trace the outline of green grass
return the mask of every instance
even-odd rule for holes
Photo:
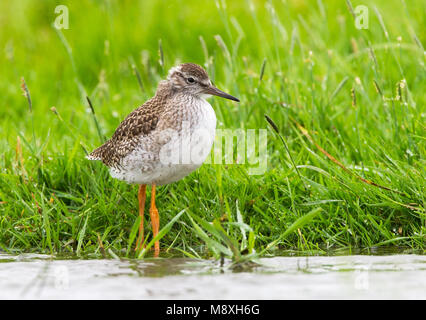
[[[241,99],[239,105],[217,97],[211,100],[218,118],[218,128],[268,128],[268,170],[261,176],[248,175],[247,165],[205,165],[181,181],[157,189],[157,204],[163,229],[161,243],[163,250],[196,257],[227,256],[242,260],[255,253],[267,254],[281,248],[311,252],[350,247],[401,246],[424,249],[426,220],[425,209],[425,80],[424,31],[426,6],[424,1],[352,1],[352,7],[367,3],[369,10],[369,30],[357,30],[347,3],[343,1],[219,1],[215,2],[177,1],[60,1],[69,7],[70,29],[58,32],[52,27],[57,1],[8,1],[0,3],[0,94],[0,248],[5,251],[21,251],[128,256],[132,257],[138,222],[137,187],[112,179],[103,164],[87,161],[83,156],[111,135],[126,115],[153,95],[157,84],[171,67],[180,62],[194,62],[205,66],[217,86]],[[25,79],[31,99],[31,109],[21,90],[21,76]],[[147,245],[153,243],[146,211]],[[92,110],[85,95],[91,97]]]

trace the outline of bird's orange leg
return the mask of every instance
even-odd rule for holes
[[[155,192],[156,188],[155,184],[152,185],[151,194],[151,205],[149,213],[150,212],[151,222],[153,233],[154,238],[158,235],[160,222],[159,219],[159,214],[155,204]],[[154,256],[157,257],[159,256],[160,249],[159,245],[159,241],[155,241],[155,249]]]
[[[138,193],[139,209],[140,221],[139,230],[139,234],[136,245],[135,250],[135,251],[139,250],[144,241],[144,211],[146,196],[146,185],[140,185],[139,188]]]

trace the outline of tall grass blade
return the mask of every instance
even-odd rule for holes
[[[295,163],[288,147],[287,144],[282,136],[279,131],[279,129],[275,123],[269,116],[265,114],[265,117],[267,121],[278,135],[284,146],[288,155],[297,174],[302,183],[303,186],[306,192],[308,192],[308,191],[303,180],[298,168]]]
[[[330,104],[335,97],[341,90],[348,80],[348,79],[347,75],[339,84],[335,90],[332,94],[329,100],[328,104]]]
[[[97,118],[95,112],[94,108],[90,99],[87,95],[86,97],[87,101],[89,105],[93,119],[95,123],[96,128],[101,142],[103,143],[106,141],[106,137],[103,135]]]
[[[90,208],[83,213],[83,217],[85,214],[86,216],[83,227],[82,228],[78,235],[78,242],[76,252],[77,255],[79,255],[81,250],[82,245],[86,232],[88,221],[90,217]]]

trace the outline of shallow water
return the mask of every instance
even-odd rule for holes
[[[329,256],[311,256],[307,257],[293,256],[263,258],[258,260],[259,265],[254,266],[242,272],[236,272],[230,268],[231,264],[227,262],[221,267],[218,261],[181,258],[134,260],[83,260],[71,259],[59,260],[47,255],[28,254],[14,255],[0,254],[0,299],[330,299],[426,299],[426,255],[402,254],[381,256],[371,255]]]

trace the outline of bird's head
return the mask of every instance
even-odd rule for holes
[[[174,90],[186,93],[201,98],[206,98],[212,95],[214,95],[239,102],[240,100],[216,88],[212,83],[206,71],[199,65],[191,63],[185,63],[172,68],[171,68],[168,74],[167,80]]]

